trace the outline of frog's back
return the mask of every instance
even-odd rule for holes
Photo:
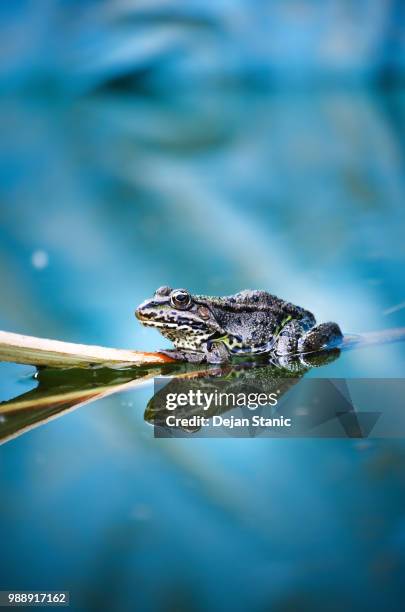
[[[284,300],[263,290],[256,290],[246,289],[230,296],[218,297],[196,296],[196,301],[203,303],[211,302],[213,304],[226,310],[238,312],[266,311],[274,315],[278,313],[300,320],[305,319],[310,324],[315,324],[315,318],[311,312]]]

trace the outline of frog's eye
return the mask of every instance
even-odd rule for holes
[[[186,309],[190,307],[191,303],[191,298],[190,294],[186,291],[182,290],[173,291],[170,298],[172,306],[178,309]]]

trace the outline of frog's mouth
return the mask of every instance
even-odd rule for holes
[[[182,336],[190,335],[191,336],[208,337],[221,331],[209,325],[203,320],[189,314],[185,316],[179,313],[174,314],[169,312],[143,309],[138,307],[134,314],[140,322],[147,327],[157,327],[164,336],[167,330],[171,336],[177,335]]]
[[[178,327],[178,323],[173,321],[173,322],[168,321],[167,318],[163,319],[158,318],[155,313],[150,313],[140,312],[136,309],[135,314],[136,317],[143,325],[147,326],[163,328],[174,328]]]

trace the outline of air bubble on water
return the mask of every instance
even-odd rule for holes
[[[47,267],[49,263],[49,257],[47,252],[43,250],[37,250],[32,253],[31,258],[31,262],[32,266],[36,269],[41,270]]]

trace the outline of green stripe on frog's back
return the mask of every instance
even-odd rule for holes
[[[292,316],[290,315],[289,315],[285,317],[280,324],[276,329],[274,333],[275,338],[276,337],[280,334],[282,330],[287,324],[289,322],[292,320]]]

